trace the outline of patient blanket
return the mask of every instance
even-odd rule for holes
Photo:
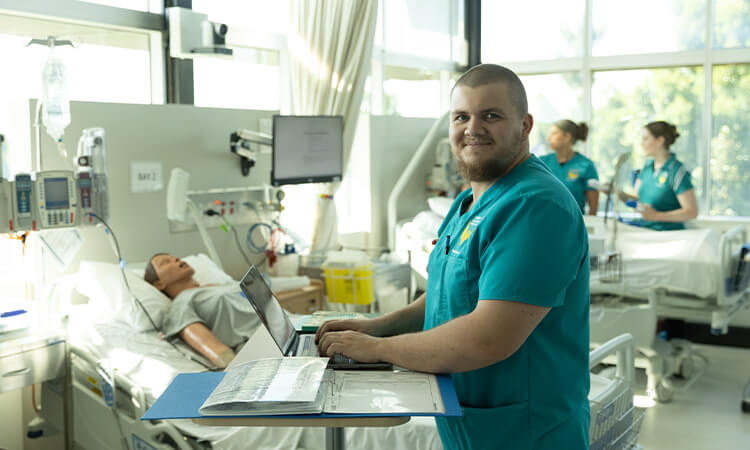
[[[201,287],[186,290],[177,295],[164,317],[161,328],[165,335],[169,337],[179,334],[181,330],[192,323],[199,322],[204,324],[227,346],[234,348],[243,343],[254,333],[260,321],[248,300],[242,295],[239,286],[235,283],[226,285]]]

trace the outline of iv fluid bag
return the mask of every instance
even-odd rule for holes
[[[70,108],[67,90],[67,70],[61,60],[54,57],[50,57],[45,64],[42,73],[43,88],[42,107],[42,120],[47,132],[55,141],[61,142],[64,130],[70,122]]]

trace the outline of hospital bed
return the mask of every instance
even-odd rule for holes
[[[120,269],[116,265],[97,263],[96,270],[80,270],[78,284],[95,276],[98,283],[107,288],[108,299],[89,299],[88,303],[71,307],[68,317],[72,394],[72,434],[77,449],[246,449],[318,449],[324,446],[326,431],[322,428],[276,427],[209,427],[195,424],[188,420],[162,421],[143,421],[139,419],[179,372],[204,371],[207,361],[178,339],[174,347],[151,330],[123,306],[119,307],[108,300],[126,295],[115,281]],[[592,412],[592,442],[608,443],[597,448],[627,448],[635,441],[640,420],[632,407],[632,337],[620,336],[599,348],[591,355],[592,367],[607,357],[614,357],[617,368],[614,378],[592,374],[590,401]],[[437,450],[442,448],[433,419],[428,417],[414,417],[407,424],[390,428],[346,428],[347,449],[416,448]],[[55,406],[62,407],[63,386],[60,380],[44,383],[42,390],[42,415],[54,428],[62,429],[65,421]],[[149,299],[138,276],[128,273],[128,280],[134,293],[147,305],[155,299]],[[96,289],[88,289],[87,294],[97,297]],[[108,309],[111,315],[105,318],[104,309]],[[205,266],[203,273],[211,269]]]
[[[138,420],[178,373],[205,370],[202,366],[187,359],[182,352],[191,352],[182,344],[175,350],[154,332],[135,332],[129,325],[118,322],[91,326],[82,323],[85,316],[80,313],[71,325],[78,330],[71,334],[73,385],[73,435],[77,448],[102,449],[145,448],[190,450],[199,449],[319,449],[324,447],[324,430],[320,428],[271,427],[209,427],[194,424],[188,420],[142,422]],[[612,378],[591,374],[591,391],[589,396],[592,414],[591,436],[592,449],[628,449],[637,439],[642,413],[633,407],[633,344],[630,335],[622,335],[595,350],[591,356],[591,368],[609,356],[616,358],[617,372]],[[442,448],[432,417],[414,417],[406,425],[390,428],[347,428],[347,449],[381,449],[403,448],[438,449]],[[46,383],[42,391],[42,405],[52,404],[50,397],[60,396],[54,383]]]
[[[146,321],[132,312],[131,305],[118,304],[128,297],[117,264],[93,263],[78,271],[80,289],[84,279],[99,286],[85,288],[89,303],[71,307],[68,321],[72,391],[72,433],[76,448],[91,449],[235,449],[319,449],[325,446],[325,429],[294,427],[209,427],[195,424],[188,420],[162,421],[143,421],[139,420],[179,372],[206,371],[210,363],[177,338],[172,345],[151,329]],[[406,424],[391,428],[346,428],[347,449],[421,448],[438,450],[442,448],[432,418],[414,418]],[[55,407],[62,407],[63,386],[59,380],[42,385],[42,415],[54,428],[60,430],[64,425],[63,416]],[[160,314],[156,305],[161,301],[147,292],[152,289],[137,275],[126,271],[130,287],[156,319]],[[221,282],[231,278],[211,267],[204,266],[195,273],[215,272],[198,282]],[[202,267],[201,263],[186,257],[191,266]]]
[[[748,304],[747,281],[750,274],[750,265],[743,263],[748,241],[745,226],[739,226],[723,233],[710,229],[693,229],[657,232],[616,222],[611,218],[606,225],[603,217],[585,217],[589,234],[592,257],[591,288],[592,299],[591,314],[591,343],[601,343],[623,332],[632,333],[638,353],[637,365],[646,369],[648,380],[648,391],[657,401],[670,401],[674,393],[687,389],[702,373],[709,361],[692,349],[689,341],[656,335],[659,317],[679,318],[696,321],[710,321],[713,334],[725,334],[733,317]]]

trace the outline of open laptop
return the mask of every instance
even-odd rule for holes
[[[316,335],[299,333],[295,328],[286,312],[281,306],[268,285],[255,266],[251,266],[240,282],[241,289],[258,315],[260,319],[281,351],[284,356],[320,356],[317,346],[314,341]],[[337,354],[329,363],[329,367],[335,369],[392,369],[392,365],[388,363],[364,363],[353,360],[343,355]]]

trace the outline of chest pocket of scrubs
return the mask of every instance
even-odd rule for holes
[[[444,296],[442,304],[446,306],[447,310],[445,313],[449,314],[448,320],[466,314],[470,311],[468,274],[467,261],[463,255],[456,255],[451,250],[450,254],[446,256],[447,261],[445,266],[443,290],[442,294]]]

